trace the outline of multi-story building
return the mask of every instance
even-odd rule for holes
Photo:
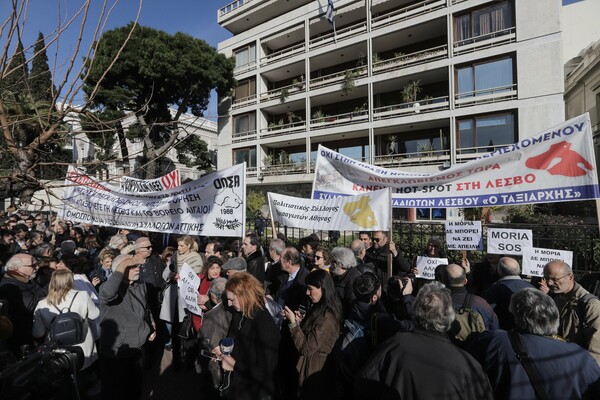
[[[239,83],[232,97],[221,101],[218,139],[219,169],[245,161],[248,167],[248,185],[302,194],[310,193],[317,148],[321,144],[347,156],[381,166],[417,172],[433,172],[477,157],[484,153],[532,135],[564,120],[562,49],[559,0],[422,0],[335,0],[334,25],[327,20],[327,0],[237,0],[218,10],[218,23],[234,35],[219,45],[219,52],[236,58],[235,76]],[[445,210],[419,210],[419,218],[446,218]]]

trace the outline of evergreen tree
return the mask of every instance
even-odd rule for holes
[[[21,41],[18,41],[15,51],[8,64],[3,76],[1,88],[3,97],[12,102],[18,102],[27,92],[28,67],[24,53],[23,45]]]
[[[43,101],[48,102],[52,101],[53,95],[53,88],[52,77],[48,63],[48,58],[46,53],[44,37],[40,31],[39,35],[34,47],[34,56],[32,63],[29,81],[29,89],[32,97],[35,102]]]

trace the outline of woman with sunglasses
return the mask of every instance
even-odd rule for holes
[[[315,268],[313,268],[313,271],[319,269],[325,270],[329,272],[330,271],[330,267],[331,255],[328,249],[321,246],[315,250],[314,261]]]

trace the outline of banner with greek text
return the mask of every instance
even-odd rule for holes
[[[417,272],[414,277],[432,280],[436,279],[435,278],[435,270],[438,265],[448,265],[448,258],[434,258],[422,256],[418,256],[416,262]]]
[[[62,198],[63,205],[59,212],[59,217],[67,220],[103,226],[168,233],[210,236],[241,237],[244,229],[246,188],[245,181],[245,164],[240,164],[229,168],[212,173],[196,180],[166,191],[145,193],[133,193],[125,192],[97,180],[71,167],[68,171]]]
[[[394,190],[392,205],[398,208],[416,207],[420,208],[477,207],[542,203],[594,199],[600,197],[589,113],[588,113],[536,134],[510,146],[498,149],[481,157],[436,173],[411,173],[367,164],[345,156],[322,146],[318,149],[313,186],[313,199],[324,199],[348,195],[355,195],[389,187]]]
[[[525,248],[532,247],[533,245],[533,237],[532,230],[524,229],[513,229],[489,228],[487,234],[487,253],[505,255],[522,255]]]
[[[282,225],[300,228],[318,230],[328,228],[332,228],[336,230],[358,230],[375,231],[380,230],[389,231],[391,207],[390,209],[389,191],[386,189],[355,196],[340,197],[323,200],[315,200],[292,197],[268,192],[268,196],[272,219]]]
[[[573,255],[572,251],[530,247],[525,249],[524,247],[522,265],[522,274],[543,277],[543,268],[549,261],[562,260],[570,266],[572,266]]]
[[[198,289],[201,283],[201,280],[198,276],[187,263],[184,263],[179,273],[179,281],[177,282],[179,299],[184,308],[185,308],[194,314],[202,316],[202,310],[198,304],[198,296],[199,294]]]
[[[154,192],[168,190],[180,186],[181,182],[180,174],[179,170],[174,170],[159,178],[153,179],[139,179],[126,176],[122,176],[120,180],[120,189],[125,192],[141,193],[144,192]]]
[[[482,226],[481,221],[446,221],[445,225],[446,241],[448,250],[482,250],[483,247],[482,242]]]

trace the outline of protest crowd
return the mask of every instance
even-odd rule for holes
[[[348,247],[322,241],[315,233],[299,240],[298,246],[290,246],[283,234],[267,239],[264,221],[241,239],[174,235],[71,223],[56,216],[22,211],[4,216],[0,222],[0,262],[3,270],[0,282],[0,392],[2,399],[23,398],[140,399],[145,369],[159,362],[164,352],[171,352],[176,369],[193,369],[198,379],[206,383],[197,398],[258,399],[600,399],[600,301],[576,282],[570,266],[560,259],[546,263],[541,280],[523,280],[518,260],[501,254],[487,254],[483,262],[471,265],[467,259],[435,266],[435,280],[422,280],[416,262],[405,257],[400,244],[383,231],[362,231]],[[430,238],[422,257],[444,258],[443,240]],[[56,363],[41,362],[64,355],[58,348],[75,355],[61,375]],[[325,224],[324,231],[336,228]]]

